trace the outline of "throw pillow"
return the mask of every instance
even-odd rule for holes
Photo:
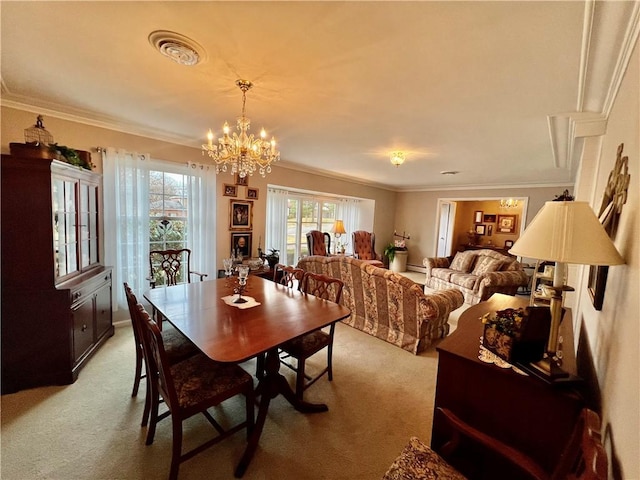
[[[469,273],[475,257],[475,253],[474,255],[473,252],[457,252],[451,264],[450,269],[465,273]]]
[[[476,262],[475,266],[472,272],[473,275],[477,275],[479,276],[491,272],[498,271],[502,265],[503,261],[486,256],[480,256]]]

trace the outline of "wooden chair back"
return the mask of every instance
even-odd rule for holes
[[[281,264],[276,264],[274,267],[274,274],[273,281],[293,289],[300,289],[301,282],[305,273],[304,270],[292,266],[288,266]]]
[[[344,284],[341,280],[321,274],[317,274],[312,272],[305,272],[302,282],[301,289],[304,292],[332,302],[339,303],[340,301]]]
[[[165,278],[165,285],[170,286],[182,283],[191,283],[191,275],[197,275],[201,281],[209,275],[191,270],[191,249],[178,249],[154,250],[149,252],[150,282],[153,289],[157,284],[156,275],[158,272],[162,272]]]

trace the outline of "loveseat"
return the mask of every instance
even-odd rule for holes
[[[350,326],[416,354],[424,350],[432,344],[435,339],[445,337],[449,331],[449,313],[463,304],[463,296],[458,289],[443,290],[430,294],[425,294],[422,286],[403,276],[352,257],[342,256],[309,256],[301,259],[296,266],[306,271],[327,275],[341,280],[344,284],[341,303],[351,309],[351,316],[342,321]]]
[[[515,257],[505,255],[490,249],[458,251],[453,257],[434,257],[424,259],[423,264],[426,268],[425,288],[437,290],[455,288],[459,289],[464,295],[465,303],[476,304],[489,298],[494,293],[499,293],[515,295],[519,287],[528,285],[529,280],[520,263]]]

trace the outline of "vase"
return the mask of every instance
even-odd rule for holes
[[[406,267],[408,255],[408,251],[395,251],[394,257],[389,266],[390,270],[397,273],[406,271]]]

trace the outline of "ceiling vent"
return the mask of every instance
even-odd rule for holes
[[[174,32],[159,30],[151,33],[148,38],[152,46],[163,55],[169,58],[180,65],[192,66],[205,61],[205,52],[203,47],[193,40]]]

